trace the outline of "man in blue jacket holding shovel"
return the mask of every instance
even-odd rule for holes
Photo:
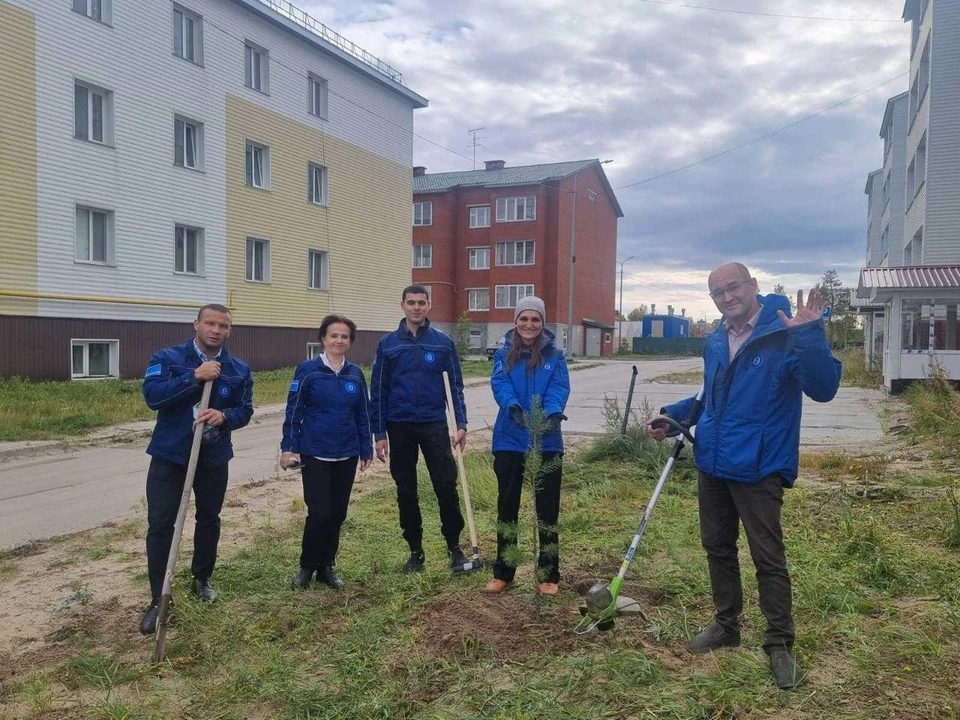
[[[757,575],[760,608],[768,622],[763,649],[769,655],[772,674],[779,687],[789,690],[801,682],[805,674],[793,657],[794,630],[791,582],[787,568],[781,523],[783,491],[795,484],[798,468],[802,395],[822,403],[833,399],[840,385],[841,365],[828,348],[823,319],[825,308],[818,292],[811,289],[806,305],[799,291],[796,315],[792,317],[788,298],[778,295],[757,296],[757,282],[742,263],[727,263],[716,268],[708,278],[709,294],[725,319],[709,337],[704,353],[705,396],[700,417],[689,417],[693,397],[662,409],[661,413],[696,426],[695,462],[699,471],[698,490],[701,541],[706,551],[716,613],[714,622],[690,641],[688,651],[697,654],[740,645],[740,620],[743,604],[737,545],[739,525],[742,521]],[[661,441],[667,432],[653,419],[648,423],[650,435]]]

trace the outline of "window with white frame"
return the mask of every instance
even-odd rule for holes
[[[308,255],[308,286],[310,289],[327,290],[329,281],[329,257],[327,251],[313,250],[309,250]]]
[[[180,274],[197,275],[204,275],[204,234],[202,228],[176,224],[175,229],[175,272]]]
[[[469,208],[469,228],[485,228],[490,226],[490,205],[484,205],[482,206],[474,206]]]
[[[327,79],[312,72],[308,74],[308,101],[309,113],[322,119],[328,119],[329,88]]]
[[[114,230],[114,215],[113,211],[89,207],[76,206],[75,261],[107,265],[113,264]]]
[[[506,222],[531,221],[536,219],[536,196],[522,196],[518,197],[501,198],[497,199],[497,203],[496,218],[497,222]]]
[[[516,308],[518,300],[534,294],[534,286],[531,284],[520,284],[516,285],[496,285],[496,309]]]
[[[468,289],[468,309],[471,311],[485,311],[489,310],[489,288],[483,288],[481,289]]]
[[[317,358],[323,351],[323,347],[321,343],[307,343],[307,359],[310,360]]]
[[[269,240],[259,238],[247,237],[246,242],[245,280],[253,282],[270,283],[270,244]]]
[[[314,163],[309,163],[308,168],[308,200],[311,203],[323,206],[328,206],[328,167]]]
[[[248,186],[260,189],[270,189],[270,152],[269,147],[249,140],[246,142],[245,161],[245,182]]]
[[[245,44],[245,83],[247,87],[265,94],[269,92],[269,53],[265,48],[248,41]]]
[[[75,138],[102,144],[112,144],[113,138],[113,92],[90,84],[77,81],[75,85]]]
[[[483,330],[480,328],[471,328],[469,334],[469,346],[471,350],[480,350],[483,345]]]
[[[432,225],[432,202],[419,202],[413,204],[413,226],[428,226]]]
[[[190,169],[201,170],[203,166],[202,158],[203,142],[203,124],[182,116],[175,116],[174,127],[175,133],[175,165]]]
[[[119,340],[72,339],[71,344],[71,375],[72,379],[91,378],[106,378],[119,376]]]
[[[432,268],[432,244],[417,244],[413,246],[413,268]]]
[[[469,248],[469,269],[474,270],[485,270],[490,268],[490,251],[489,247],[478,247],[476,248]]]
[[[106,24],[110,24],[112,19],[112,0],[73,0],[72,5],[74,11],[90,18]]]
[[[591,189],[588,189],[587,194],[588,200],[594,202],[595,202],[598,196],[597,192]]]
[[[203,55],[202,48],[202,20],[201,16],[175,3],[173,8],[174,16],[174,52],[176,56],[194,63],[202,66]]]
[[[497,265],[503,266],[524,265],[534,265],[534,240],[523,240],[519,241],[497,242]]]

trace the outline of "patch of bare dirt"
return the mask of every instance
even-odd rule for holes
[[[94,652],[99,637],[108,633],[128,633],[137,653],[147,656],[150,639],[141,639],[136,627],[149,599],[145,552],[146,512],[141,508],[132,519],[47,542],[31,543],[4,554],[4,562],[16,569],[0,578],[0,690],[43,668],[54,668],[76,653],[76,640],[81,637]],[[290,472],[266,481],[229,489],[221,516],[224,524],[219,546],[221,557],[250,543],[264,526],[304,516],[304,511],[295,509],[294,499],[303,499],[299,474]],[[376,462],[355,483],[352,501],[390,480],[386,465]],[[191,508],[181,544],[181,564],[190,560],[193,532],[193,512]]]

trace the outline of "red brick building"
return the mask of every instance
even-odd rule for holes
[[[610,355],[613,351],[617,219],[624,216],[598,159],[507,168],[502,161],[487,161],[485,170],[429,174],[421,167],[414,168],[413,243],[413,282],[430,287],[432,306],[431,321],[448,333],[465,311],[471,320],[471,346],[478,350],[491,346],[513,325],[513,311],[518,298],[533,294],[545,300],[547,328],[556,334],[558,345],[577,355]],[[570,288],[571,241],[574,249],[572,343],[567,346]]]

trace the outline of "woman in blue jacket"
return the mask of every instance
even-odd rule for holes
[[[540,298],[529,296],[518,300],[515,312],[515,329],[506,335],[504,346],[495,353],[491,383],[499,411],[493,434],[494,469],[498,482],[498,549],[493,579],[488,582],[484,592],[499,593],[505,590],[513,580],[516,568],[511,559],[517,540],[516,532],[526,455],[531,450],[533,440],[527,425],[528,416],[537,398],[545,419],[540,449],[543,470],[536,483],[535,504],[539,527],[538,589],[542,595],[555,596],[559,589],[559,558],[557,524],[559,514],[563,448],[560,425],[569,395],[569,378],[563,353],[554,346],[554,335],[543,327],[545,322],[545,305]]]
[[[372,445],[368,411],[368,395],[366,381],[360,368],[344,358],[356,335],[356,324],[344,316],[328,315],[321,323],[318,334],[324,350],[318,357],[299,364],[289,390],[282,435],[280,464],[283,468],[301,466],[304,497],[308,512],[304,527],[299,571],[290,582],[293,589],[306,589],[316,571],[318,581],[334,589],[342,588],[342,580],[334,569],[341,527],[346,517],[349,499],[358,465],[362,472],[369,466],[372,456]]]

